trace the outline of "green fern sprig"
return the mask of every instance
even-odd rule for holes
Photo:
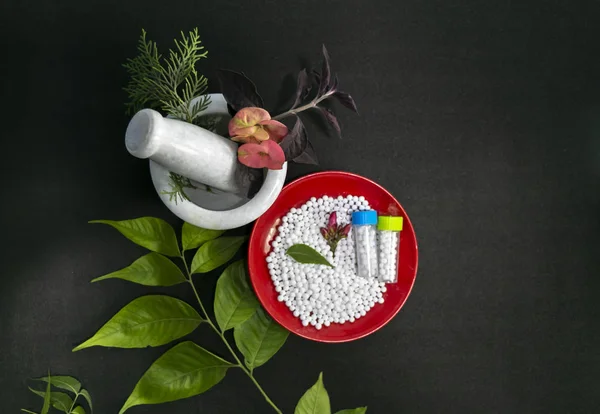
[[[161,109],[169,115],[192,124],[208,106],[210,98],[204,95],[207,89],[207,79],[196,71],[196,65],[199,60],[206,57],[207,53],[201,43],[197,28],[186,35],[182,31],[180,40],[175,39],[175,50],[169,50],[169,57],[165,59],[159,53],[156,43],[147,39],[145,30],[143,30],[138,44],[138,56],[128,60],[124,66],[130,75],[130,81],[125,88],[130,100],[127,104],[128,113],[134,113],[146,107]]]
[[[207,88],[207,79],[196,71],[196,65],[200,59],[206,58],[207,53],[201,43],[197,28],[186,35],[182,31],[180,40],[174,39],[175,49],[169,50],[168,58],[164,58],[159,52],[156,42],[147,39],[147,33],[143,29],[138,44],[138,56],[128,60],[124,66],[131,77],[128,85],[124,88],[129,97],[129,101],[126,105],[128,114],[132,114],[144,108],[159,109],[172,117],[191,123],[197,123],[200,115],[209,106],[210,98],[205,95]],[[170,181],[171,191],[164,191],[174,203],[190,199],[185,192],[185,188],[196,188],[187,177],[170,172]]]
[[[176,205],[179,201],[183,202],[185,200],[189,201],[190,200],[188,196],[185,191],[185,187],[186,188],[196,189],[197,187],[192,184],[190,179],[181,175],[171,172],[169,176],[170,180],[171,191],[162,190],[161,194],[169,195],[169,201],[174,201]]]

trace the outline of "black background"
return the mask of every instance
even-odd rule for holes
[[[286,93],[296,73],[307,62],[317,62],[322,42],[328,46],[342,88],[354,95],[361,116],[338,107],[344,140],[323,132],[318,122],[309,123],[309,131],[321,160],[320,169],[340,169],[358,173],[384,184],[402,203],[414,223],[420,250],[419,273],[412,293],[400,314],[385,328],[364,340],[338,345],[319,344],[291,336],[279,354],[256,375],[286,414],[323,370],[334,410],[368,404],[371,413],[593,413],[600,407],[600,330],[598,326],[599,251],[600,97],[600,7],[587,1],[418,1],[154,1],[3,1],[0,8],[2,147],[0,314],[0,403],[3,413],[16,413],[20,407],[39,408],[42,401],[28,392],[25,379],[51,372],[78,376],[95,397],[96,413],[116,413],[143,372],[166,348],[127,350],[95,348],[72,354],[71,350],[131,299],[149,292],[148,288],[116,281],[90,285],[88,280],[129,264],[144,252],[110,229],[85,224],[90,219],[125,219],[148,215],[161,217],[181,226],[156,197],[146,163],[129,155],[122,144],[126,127],[123,61],[132,56],[142,27],[165,49],[179,32],[198,26],[210,57],[199,66],[216,92],[214,70],[220,67],[244,70],[257,84],[270,109],[283,108],[282,84]],[[221,384],[199,397],[160,406],[135,407],[131,413],[269,413],[270,409],[242,372],[231,372]],[[203,327],[191,336],[211,349],[222,351],[213,334]],[[161,290],[191,301],[190,291],[184,286]],[[210,298],[215,274],[200,281],[202,291]],[[316,169],[293,167],[290,179]]]

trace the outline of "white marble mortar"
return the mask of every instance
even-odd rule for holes
[[[287,170],[287,163],[279,170],[268,170],[264,182],[257,194],[249,200],[239,194],[247,193],[248,182],[243,179],[245,167],[237,161],[237,145],[228,139],[200,127],[173,119],[163,118],[158,112],[145,108],[133,117],[127,129],[125,143],[129,152],[139,158],[150,158],[150,166],[151,176],[156,190],[164,204],[176,215],[183,220],[203,228],[223,230],[240,227],[254,221],[272,205],[283,187]],[[184,189],[192,201],[170,200],[165,191],[171,191],[169,174],[170,170],[193,180],[198,189]],[[203,115],[219,115],[229,118],[226,102],[221,94],[211,94],[211,103]],[[200,183],[222,191],[207,192]]]

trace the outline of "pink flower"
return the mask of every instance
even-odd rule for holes
[[[280,170],[285,160],[285,156],[281,147],[275,142],[271,140],[266,140],[259,143],[252,142],[241,145],[238,149],[238,160],[245,165],[252,168],[266,168],[274,170]]]
[[[256,107],[246,107],[237,112],[229,123],[229,134],[233,141],[245,143],[253,143],[257,144],[264,141],[272,140],[278,143],[288,134],[288,129],[285,125],[278,121],[272,120],[270,115],[266,110]]]
[[[347,237],[351,228],[351,224],[341,225],[337,225],[337,214],[335,211],[330,214],[328,221],[327,227],[320,228],[320,232],[327,242],[331,250],[334,255],[338,242]]]

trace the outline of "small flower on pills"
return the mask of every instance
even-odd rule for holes
[[[335,211],[330,213],[328,221],[327,227],[320,228],[320,232],[326,241],[330,248],[332,253],[335,254],[336,249],[339,242],[340,241],[348,236],[351,227],[350,224],[342,225],[337,224],[337,214]]]

